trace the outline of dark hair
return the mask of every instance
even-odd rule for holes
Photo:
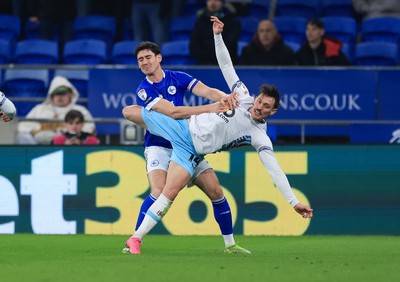
[[[161,54],[161,50],[159,45],[153,42],[148,41],[144,41],[140,43],[135,47],[134,54],[136,58],[138,54],[138,53],[143,50],[149,50],[155,54],[156,55]]]
[[[262,86],[261,84],[259,95],[263,95],[274,98],[275,100],[273,108],[276,109],[279,107],[280,103],[280,95],[279,91],[277,87],[273,85],[269,85],[263,84]]]
[[[318,27],[316,28],[324,29],[325,26],[324,25],[323,21],[322,21],[319,19],[312,19],[308,21],[307,24],[308,25],[312,25]]]
[[[74,121],[76,119],[83,123],[84,121],[84,117],[82,113],[80,111],[76,110],[69,110],[65,116],[64,121],[67,123]]]

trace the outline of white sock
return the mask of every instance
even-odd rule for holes
[[[233,235],[234,234],[230,234],[228,235],[222,235],[224,240],[225,246],[225,248],[235,245],[235,241]]]
[[[142,223],[139,227],[135,232],[133,236],[133,237],[137,237],[141,239],[157,224],[168,211],[173,202],[168,199],[162,194],[158,197],[158,198],[150,207],[146,213]]]

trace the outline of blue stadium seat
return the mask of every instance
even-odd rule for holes
[[[9,42],[9,41],[0,40],[0,64],[5,64],[10,63],[12,59],[11,52],[11,46]]]
[[[302,45],[297,42],[285,41],[285,44],[292,49],[295,54],[300,48],[301,46]]]
[[[177,41],[173,41],[165,42],[161,47],[161,51],[163,58],[163,64],[166,65],[193,65],[195,64],[195,60],[191,57],[189,49],[189,40],[181,40]]]
[[[239,41],[238,44],[237,53],[238,57],[240,57],[242,53],[243,48],[250,43],[246,41]]]
[[[304,18],[308,20],[310,19],[319,18],[319,0],[278,0],[276,4],[276,16],[293,16],[300,17]]]
[[[257,32],[258,28],[259,19],[255,17],[238,17],[238,18],[241,23],[241,33],[239,39],[239,41],[244,41],[251,42],[254,35]]]
[[[16,43],[21,32],[21,21],[19,17],[11,15],[1,14],[0,15],[0,40],[4,40],[9,41],[13,44]]]
[[[62,76],[68,79],[75,87],[78,91],[80,95],[80,98],[87,98],[88,96],[88,88],[89,74],[89,70],[87,69],[58,69],[54,71],[54,76]]]
[[[24,33],[25,40],[26,39],[39,39],[40,37],[39,24],[31,21],[29,20],[27,20],[25,24]]]
[[[85,64],[89,65],[102,64],[107,62],[107,50],[106,43],[102,41],[98,40],[90,39],[83,39],[79,40],[68,41],[65,45],[63,57],[63,62],[66,64]]]
[[[343,44],[343,45],[341,49],[341,50],[346,56],[352,65],[353,63],[354,65],[354,47],[355,49],[354,45],[352,46],[348,45],[350,44],[344,43]]]
[[[249,5],[249,16],[258,18],[259,20],[263,19],[267,19],[269,15],[269,11],[270,1],[268,0],[251,0],[250,4]]]
[[[43,101],[47,95],[47,90],[49,79],[49,71],[46,69],[31,69],[27,70],[21,69],[6,69],[4,72],[4,78],[2,88],[7,94],[9,98],[24,98],[29,100],[27,101],[18,101],[18,99],[13,99],[14,104],[18,110],[18,116],[24,116],[36,105]],[[39,101],[36,100],[40,97]]]
[[[191,37],[192,31],[194,27],[197,20],[197,16],[193,15],[189,16],[186,16],[173,18],[171,21],[170,26],[170,37],[172,41],[181,40],[189,40]]]
[[[278,31],[285,41],[295,42],[296,43],[301,44],[306,40],[305,35],[307,20],[303,18],[299,17],[287,16],[280,16],[282,17],[277,17],[273,20],[275,24]]]
[[[355,12],[353,7],[352,0],[321,0],[320,5],[321,12],[320,10],[320,12],[322,17],[338,16],[343,17],[355,18]]]
[[[124,41],[133,40],[134,36],[133,25],[131,18],[124,18],[122,28],[122,40]]]
[[[110,49],[115,39],[116,31],[116,22],[115,18],[110,16],[96,15],[88,15],[86,16],[81,16],[76,18],[74,22],[74,39],[93,39],[100,40],[106,43]]]
[[[357,24],[355,18],[343,17],[322,17],[321,19],[325,26],[325,36],[335,38],[343,42],[353,46],[355,45],[357,34]]]
[[[400,19],[393,17],[378,17],[376,18],[372,18],[364,20],[361,27],[361,33],[362,41],[368,42],[371,41],[392,42],[397,44],[400,40]]]
[[[115,64],[137,65],[137,60],[135,55],[134,54],[134,50],[137,45],[140,41],[128,40],[130,41],[121,41],[114,44],[111,55],[111,62]]]
[[[355,64],[363,66],[395,66],[399,64],[399,49],[397,44],[389,42],[361,42],[356,45],[355,52]]]
[[[37,39],[32,39],[28,40],[19,41],[16,46],[15,54],[14,58],[14,62],[18,64],[57,64],[59,58],[58,49],[58,45],[56,42],[52,41]]]

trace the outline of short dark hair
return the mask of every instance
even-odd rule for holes
[[[65,116],[64,121],[67,123],[74,121],[76,119],[83,123],[84,121],[84,117],[82,113],[80,111],[76,110],[69,110]]]
[[[135,48],[134,53],[135,57],[137,57],[138,53],[143,50],[149,50],[152,52],[156,55],[161,54],[161,50],[159,45],[153,42],[147,41],[142,41],[144,42],[140,42]]]
[[[278,89],[276,86],[272,85],[263,84],[260,88],[259,95],[263,95],[274,98],[275,100],[273,108],[276,109],[279,107],[280,103],[280,94]]]
[[[317,18],[318,19],[310,19],[307,23],[307,25],[312,25],[318,27],[316,28],[324,29],[325,27],[323,21],[321,21],[321,20]]]

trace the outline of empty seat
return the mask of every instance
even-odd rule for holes
[[[73,30],[74,34],[74,39],[93,39],[100,40],[106,43],[108,47],[111,47],[114,41],[116,32],[116,22],[115,18],[110,16],[96,15],[88,15],[86,16],[81,16],[76,18],[74,22],[74,26]]]
[[[0,40],[5,40],[14,43],[17,41],[19,36],[21,32],[21,21],[19,17],[11,15],[1,14],[0,15]]]
[[[297,42],[285,41],[285,44],[292,49],[292,50],[295,54],[300,48],[301,46],[302,45]]]
[[[399,52],[397,44],[389,42],[362,42],[357,44],[355,50],[355,62],[357,65],[368,66],[394,66],[398,65],[399,61]]]
[[[351,44],[353,47],[356,41],[357,33],[357,24],[355,19],[347,17],[323,17],[321,19],[325,26],[325,36],[334,38],[338,39],[344,43]]]
[[[52,41],[37,39],[31,39],[27,40],[19,41],[16,46],[15,54],[14,58],[14,62],[18,64],[57,64],[59,59],[58,48],[58,44]]]
[[[251,1],[249,4],[249,16],[258,18],[259,20],[263,19],[267,19],[269,15],[269,11],[270,1],[268,0],[251,0]]]
[[[131,18],[124,18],[122,26],[122,40],[125,41],[129,40],[133,40],[134,31],[133,30],[133,24]]]
[[[300,0],[278,0],[276,4],[276,16],[293,16],[300,17],[304,18],[308,20],[316,18],[319,18],[319,0],[306,0],[308,1]]]
[[[355,17],[355,12],[353,7],[352,0],[321,0],[320,5],[320,6],[321,11],[320,12],[322,17],[333,16],[337,16],[353,18]]]
[[[64,64],[85,64],[90,65],[101,64],[106,63],[107,59],[107,50],[106,43],[102,41],[98,40],[90,39],[83,39],[79,40],[75,40],[67,42],[64,49],[63,60]]]
[[[353,63],[354,65],[354,45],[352,46],[346,43],[343,43],[341,50],[346,56],[352,65]]]
[[[139,41],[130,40],[128,41],[121,41],[114,44],[112,51],[111,58],[111,62],[115,64],[137,65],[137,59],[135,55],[134,54],[134,50],[137,45]]]
[[[4,72],[4,78],[2,88],[9,98],[13,100],[13,102],[18,110],[18,116],[24,116],[36,105],[43,101],[47,95],[47,90],[49,78],[49,71],[42,69],[32,69],[28,70],[18,69],[6,69]]]
[[[181,40],[177,41],[173,41],[165,42],[161,47],[161,51],[163,58],[163,64],[166,65],[194,65],[195,62],[193,58],[191,57],[189,49],[189,40]]]
[[[248,42],[252,41],[252,39],[255,33],[257,32],[258,28],[259,19],[255,17],[239,17],[238,19],[240,20],[241,24],[241,33],[239,39],[239,41],[244,41]]]
[[[191,36],[192,32],[193,29],[197,20],[197,16],[193,15],[194,16],[189,16],[177,17],[172,19],[170,25],[170,36],[171,40],[175,41],[176,40],[189,40]]]
[[[239,41],[238,44],[237,53],[238,57],[240,57],[242,53],[243,48],[250,43],[246,41]]]
[[[12,58],[11,53],[11,47],[9,41],[6,41],[0,40],[0,64],[6,64],[10,62],[11,62]]]
[[[376,18],[372,18],[364,20],[361,27],[361,33],[362,41],[378,41],[398,43],[400,39],[400,19],[393,17],[378,17]]]
[[[278,31],[285,41],[291,42],[295,42],[299,44],[302,44],[305,40],[305,34],[307,22],[307,20],[303,18],[299,17],[285,16],[280,16],[282,17],[277,17],[273,20]]]

